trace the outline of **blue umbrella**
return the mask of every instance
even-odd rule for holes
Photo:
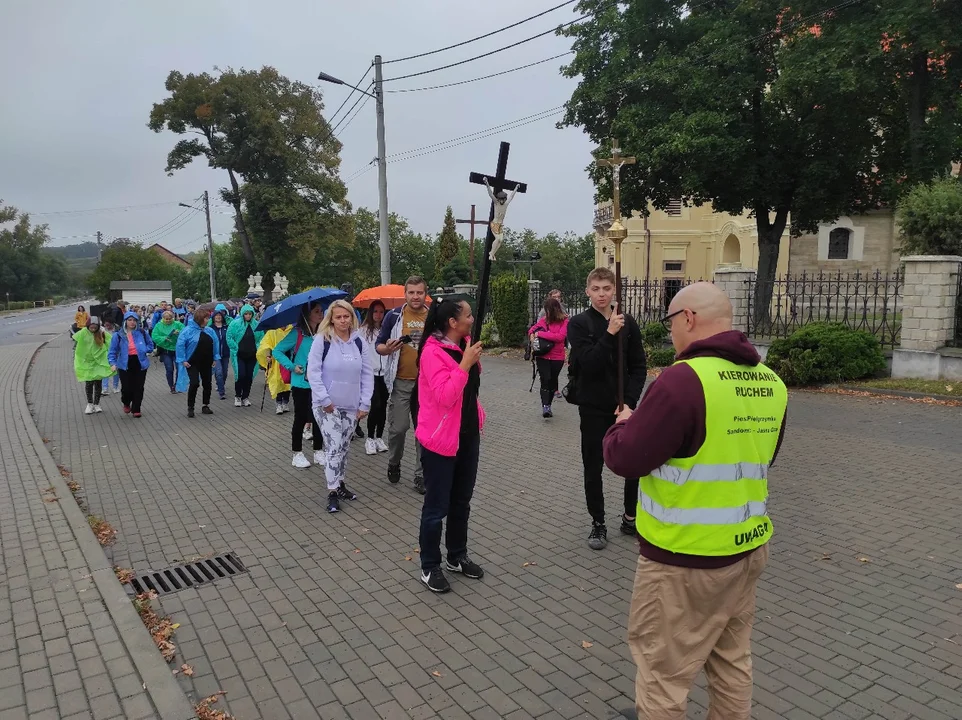
[[[324,310],[335,300],[347,297],[346,293],[340,289],[318,287],[297,294],[282,298],[266,308],[258,325],[258,330],[278,329],[295,323],[308,304],[320,301]]]

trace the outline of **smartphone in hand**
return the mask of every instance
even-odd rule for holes
[[[408,334],[409,335],[404,335],[399,338],[400,343],[409,344],[412,342],[412,337]]]

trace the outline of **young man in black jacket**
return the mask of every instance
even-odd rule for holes
[[[590,307],[570,320],[568,328],[568,340],[571,346],[569,376],[573,381],[579,408],[585,491],[588,510],[592,518],[592,528],[588,540],[589,548],[602,550],[607,543],[602,475],[603,465],[603,440],[607,430],[615,423],[617,410],[617,337],[620,332],[623,337],[624,367],[624,403],[633,410],[639,401],[646,381],[646,357],[638,324],[630,315],[620,314],[613,304],[615,292],[615,277],[611,270],[597,267],[588,275],[586,293],[590,300]],[[635,513],[638,489],[638,478],[628,478],[624,486],[624,512],[621,519],[621,531],[626,534],[635,535]]]

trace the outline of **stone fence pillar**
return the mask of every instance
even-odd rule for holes
[[[715,284],[726,292],[733,306],[733,329],[747,333],[749,325],[749,295],[750,291],[749,282],[755,279],[756,273],[754,269],[737,266],[730,267],[720,266],[715,269],[713,280]]]
[[[954,334],[958,275],[962,256],[909,256],[901,258],[905,268],[901,306],[902,312],[902,323],[900,349],[905,350],[933,352],[946,345]]]

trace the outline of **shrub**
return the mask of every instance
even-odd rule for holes
[[[489,320],[484,323],[481,332],[480,340],[485,347],[492,347],[496,345],[495,339],[499,336],[494,321]]]
[[[962,181],[951,176],[915,186],[899,201],[897,210],[900,232],[903,241],[902,254],[945,255],[956,255],[962,252]]]
[[[667,367],[673,364],[675,360],[675,350],[670,347],[655,347],[653,348],[646,348],[647,364],[649,368]]]
[[[650,322],[644,326],[641,330],[643,342],[646,347],[659,348],[669,341],[669,331],[662,322]]]
[[[529,313],[529,293],[527,279],[510,274],[502,274],[491,282],[491,291],[494,319],[498,330],[501,345],[508,347],[517,347],[522,345],[528,325]]]
[[[886,361],[877,338],[869,332],[851,329],[844,325],[832,323],[810,323],[797,330],[788,338],[775,340],[769,348],[766,364],[789,385],[809,385],[818,383],[851,381],[872,376],[885,369]]]

